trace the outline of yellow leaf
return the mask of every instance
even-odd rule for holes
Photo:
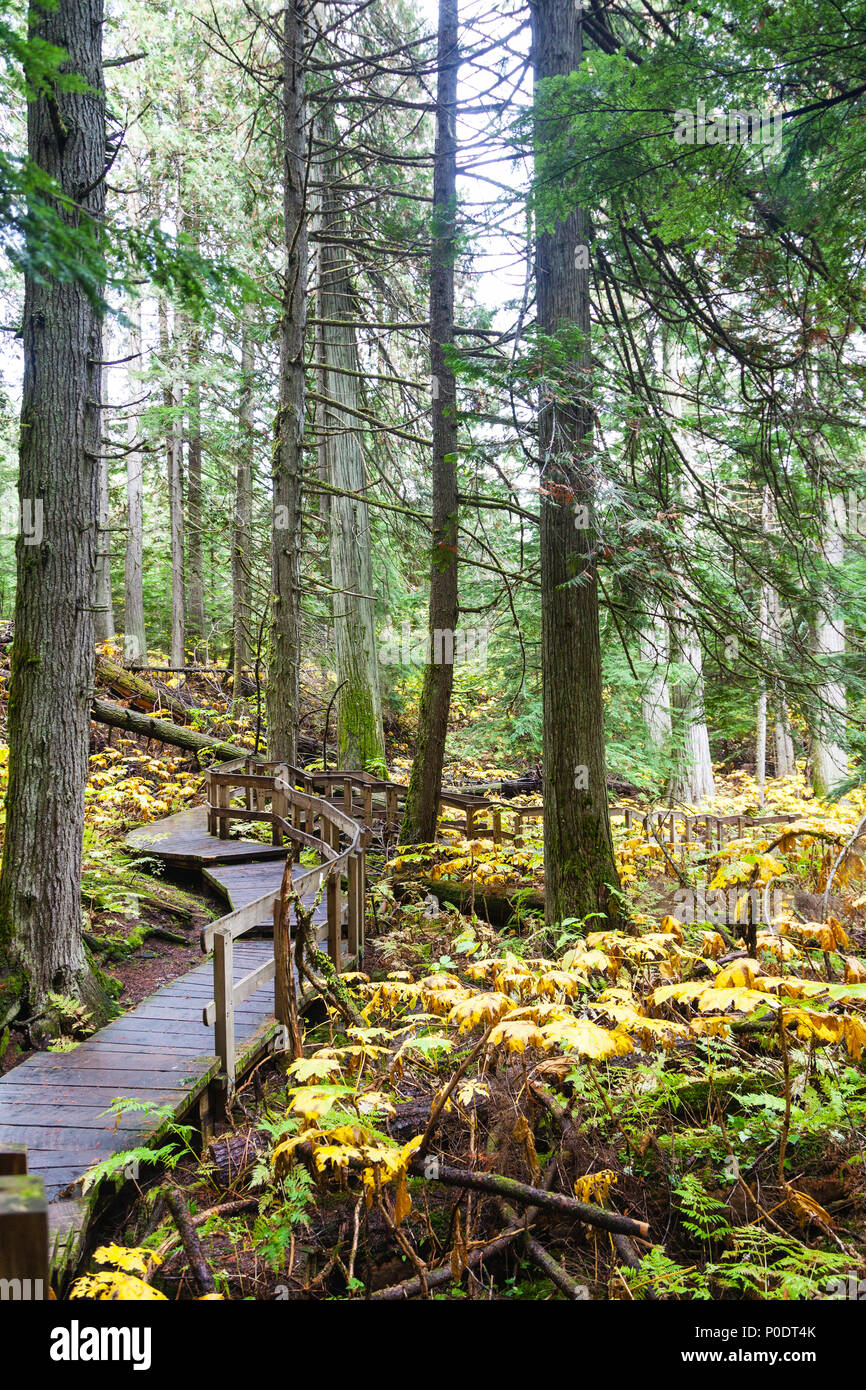
[[[702,930],[700,934],[701,940],[701,955],[706,958],[716,959],[725,952],[725,944],[724,940],[718,932],[706,930]]]
[[[512,1021],[507,1018],[495,1026],[489,1036],[489,1046],[496,1047],[504,1044],[507,1050],[513,1052],[523,1052],[529,1047],[540,1048],[545,1045],[545,1037],[536,1025],[530,1021]]]
[[[135,1275],[117,1271],[102,1271],[94,1275],[82,1277],[75,1281],[70,1291],[69,1299],[86,1299],[114,1301],[167,1301],[166,1296]]]
[[[784,1027],[792,1025],[796,1028],[797,1036],[806,1041],[814,1040],[819,1043],[836,1043],[844,1037],[844,1020],[833,1014],[823,1014],[803,1009],[784,1009],[782,1015]]]
[[[546,1050],[561,1048],[592,1059],[598,1059],[627,1054],[634,1050],[633,1044],[626,1034],[619,1031],[609,1031],[585,1019],[579,1019],[572,1022],[557,1022],[543,1027]]]
[[[468,1031],[482,1023],[496,1022],[513,1008],[513,1001],[505,994],[498,992],[487,992],[472,995],[452,1008],[448,1016],[449,1023],[458,1025],[460,1034]]]
[[[157,1265],[162,1262],[161,1257],[145,1248],[130,1248],[112,1244],[107,1246],[101,1246],[94,1253],[93,1258],[96,1263],[113,1265],[117,1269],[129,1272],[147,1273],[148,1265]]]
[[[851,984],[857,984],[866,982],[866,966],[856,958],[848,956],[844,958],[845,974],[845,982]]]
[[[394,1211],[394,1223],[399,1226],[403,1220],[409,1213],[412,1207],[412,1201],[405,1175],[405,1170],[399,1176],[395,1192]]]
[[[290,1094],[288,1108],[306,1120],[322,1118],[335,1105],[335,1095],[330,1091],[316,1086],[305,1086],[294,1089]]]
[[[611,1186],[617,1183],[618,1175],[611,1170],[605,1169],[594,1173],[587,1174],[575,1180],[574,1191],[578,1200],[603,1206],[609,1195]]]
[[[843,1019],[844,1038],[848,1052],[855,1061],[859,1060],[866,1041],[866,1025],[860,1017],[853,1015],[846,1015]]]
[[[750,958],[744,958],[736,961],[718,972],[713,984],[717,988],[735,988],[740,986],[751,987],[755,979],[761,972],[761,967],[758,961]]]

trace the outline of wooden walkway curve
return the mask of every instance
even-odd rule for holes
[[[202,950],[214,959],[183,975],[67,1053],[37,1053],[0,1079],[0,1149],[26,1145],[30,1172],[42,1179],[60,1235],[81,1221],[59,1197],[80,1193],[82,1177],[93,1164],[112,1153],[157,1140],[167,1120],[194,1113],[207,1134],[214,1088],[230,1089],[239,1075],[267,1050],[288,1018],[279,982],[287,960],[279,960],[282,933],[273,931],[280,912],[286,859],[292,855],[292,887],[306,906],[315,905],[313,921],[337,971],[361,962],[364,930],[365,851],[372,842],[386,848],[396,840],[407,788],[360,773],[308,773],[302,769],[245,760],[211,769],[206,773],[206,804],[136,829],[127,838],[127,848],[138,857],[199,872],[225,900],[229,911],[202,932]],[[466,835],[489,834],[496,840],[520,838],[525,822],[541,817],[542,806],[504,806],[480,796],[446,792],[441,798],[445,824],[459,827]],[[745,825],[790,820],[781,816],[756,822],[743,817],[685,816],[677,812],[642,814],[630,808],[611,808],[630,827],[634,820],[669,843],[697,838],[721,844],[724,825],[741,834]],[[137,1098],[163,1110],[161,1115],[133,1112],[116,1119],[109,1108],[116,1097]],[[256,838],[237,834],[237,825],[251,827]]]
[[[332,947],[338,969],[357,959],[363,934],[363,828],[329,803],[283,781],[279,772],[258,765],[235,772],[231,764],[207,773],[207,804],[133,830],[126,839],[129,852],[164,864],[198,871],[225,900],[229,912],[202,932],[202,950],[214,950],[214,959],[182,975],[67,1053],[36,1053],[0,1079],[0,1154],[26,1147],[28,1172],[42,1181],[55,1247],[55,1268],[62,1264],[63,1246],[79,1239],[89,1204],[79,1200],[86,1171],[110,1154],[157,1141],[168,1120],[190,1115],[209,1132],[213,1087],[228,1085],[271,1047],[280,1025],[275,1016],[274,941],[259,934],[273,929],[274,907],[279,904],[287,855],[311,850],[317,863],[309,869],[293,862],[292,883],[307,907],[321,897],[312,917],[320,940]],[[274,843],[229,836],[232,820],[269,823]],[[162,1113],[131,1112],[117,1118],[109,1108],[116,1098],[138,1099]]]

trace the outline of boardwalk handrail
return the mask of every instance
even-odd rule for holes
[[[206,771],[208,830],[227,840],[232,820],[270,822],[274,845],[292,842],[296,863],[302,847],[316,849],[323,862],[292,878],[292,891],[300,897],[326,889],[328,954],[336,971],[358,959],[363,949],[365,872],[364,858],[365,838],[363,826],[330,801],[292,785],[304,774],[284,764],[263,764],[237,760]],[[288,1025],[285,988],[280,976],[289,961],[277,959],[282,938],[277,928],[283,904],[281,886],[210,924],[201,931],[201,950],[214,952],[214,997],[203,1009],[203,1023],[215,1026],[215,1048],[228,1089],[234,1085],[236,1062],[233,1012],[241,1003],[272,979],[275,983],[275,1016],[277,1023]],[[270,916],[274,918],[274,957],[234,983],[233,942]],[[244,791],[246,804],[242,807],[231,805],[233,791]],[[347,959],[342,956],[342,925],[347,927]],[[343,903],[342,876],[347,878],[347,894]]]
[[[275,846],[291,841],[295,863],[302,847],[316,849],[323,862],[292,878],[292,891],[300,896],[327,890],[327,951],[337,972],[343,967],[342,928],[347,927],[347,959],[355,963],[363,950],[365,855],[375,817],[381,813],[386,836],[397,833],[408,787],[361,772],[309,772],[284,763],[261,762],[249,758],[219,765],[206,772],[208,832],[227,840],[233,821],[270,823]],[[281,887],[205,926],[201,934],[202,951],[214,951],[214,997],[203,1010],[204,1023],[215,1025],[215,1046],[229,1087],[233,1084],[235,1070],[234,1009],[271,979],[275,980],[275,1014],[278,1023],[288,1024],[284,983],[280,977],[287,962],[278,963],[279,933],[276,929],[282,905]],[[734,827],[737,837],[751,826],[786,824],[798,818],[790,814],[762,817],[669,809],[648,811],[616,806],[609,809],[610,819],[623,818],[627,835],[638,824],[644,834],[672,847],[697,841],[721,848],[725,827]],[[490,813],[493,842],[521,839],[525,822],[543,817],[543,805],[506,806],[482,796],[445,790],[440,794],[440,808],[462,812],[462,820],[439,820],[443,828],[460,828],[468,839],[478,832],[477,818]],[[275,919],[275,956],[237,982],[233,982],[233,943],[268,917]],[[244,795],[244,806],[232,805],[232,795],[240,790]],[[514,815],[513,830],[503,825],[503,814]],[[347,877],[347,896],[343,903],[342,878]],[[343,805],[334,804],[338,793]]]
[[[752,817],[739,813],[724,814],[672,808],[644,810],[631,806],[610,806],[609,818],[623,820],[627,833],[637,824],[646,836],[664,835],[668,844],[689,843],[696,840],[721,848],[728,829],[733,828],[738,838],[749,827],[790,823],[800,818],[795,814],[780,814],[763,817]],[[497,843],[522,837],[525,822],[543,818],[543,804],[525,805],[496,801],[479,794],[445,790],[440,793],[440,807],[462,812],[461,819],[439,819],[440,828],[457,828],[469,839],[479,833],[476,822],[480,815],[491,814],[490,837]],[[306,788],[329,798],[340,788],[344,805],[353,809],[357,800],[359,817],[369,827],[371,819],[370,808],[373,797],[385,795],[385,827],[396,829],[408,789],[405,785],[374,778],[364,773],[340,771],[320,772],[292,769],[298,778],[303,778]],[[513,829],[503,824],[503,815],[514,818]]]

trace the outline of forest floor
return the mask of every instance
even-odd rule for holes
[[[163,1166],[115,1211],[77,1296],[258,1298],[831,1299],[866,1272],[866,1104],[862,1052],[866,1037],[866,871],[850,842],[863,810],[858,796],[843,806],[819,805],[792,778],[769,787],[767,812],[801,813],[790,825],[753,830],[719,850],[693,845],[670,864],[658,844],[641,833],[616,834],[625,898],[620,929],[572,922],[550,936],[539,913],[525,906],[503,927],[485,921],[485,895],[538,890],[541,844],[537,836],[503,849],[479,832],[470,843],[452,831],[434,848],[397,856],[372,885],[364,972],[346,976],[306,1018],[302,1057],[268,1059],[241,1088],[215,1143],[199,1154],[191,1131],[177,1127],[160,1149]],[[723,909],[680,923],[670,911],[683,884],[686,880],[728,892]],[[748,950],[731,904],[753,889],[781,892]],[[718,809],[746,810],[756,794],[747,776],[736,774],[719,787]],[[445,874],[471,895],[475,913],[435,899],[431,889]],[[168,1201],[173,1190],[191,1215],[194,1245],[182,1240]],[[830,870],[834,877],[825,917],[821,898]]]
[[[136,1298],[613,1299],[830,1299],[866,1272],[866,870],[855,834],[866,804],[862,791],[838,805],[815,802],[798,775],[769,785],[763,814],[794,814],[788,826],[755,828],[720,849],[698,843],[672,852],[641,831],[614,832],[623,892],[619,925],[570,922],[551,934],[538,908],[543,852],[538,824],[507,846],[493,844],[482,818],[471,841],[446,828],[436,846],[393,855],[372,872],[364,969],[333,983],[304,1018],[303,1056],[270,1057],[244,1082],[214,1143],[201,1153],[193,1129],[174,1124],[141,1177],[105,1206],[75,1296]],[[220,907],[121,854],[119,841],[131,826],[192,804],[201,793],[201,773],[193,761],[93,727],[83,890],[88,946],[123,1010],[198,961],[198,930]],[[743,772],[720,777],[714,810],[755,814],[758,789]],[[491,781],[520,772],[489,761],[454,765],[452,782]],[[748,943],[739,915],[750,894],[771,910]],[[52,1046],[72,1048],[90,1027],[70,1003],[66,1033]],[[1,1044],[7,1069],[27,1054],[27,1039],[7,1033]],[[236,742],[251,739],[251,721],[232,725],[215,699],[211,707]],[[494,921],[487,904],[508,901],[508,920]],[[436,891],[444,882],[460,889],[454,903]],[[505,827],[522,800],[502,802]]]

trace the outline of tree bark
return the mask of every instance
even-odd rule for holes
[[[111,581],[111,542],[110,519],[109,466],[107,451],[107,377],[103,369],[101,380],[100,398],[102,402],[98,492],[98,521],[96,541],[96,567],[94,585],[94,634],[98,642],[115,641],[115,629]]]
[[[143,478],[144,456],[140,449],[140,413],[134,406],[129,409],[126,466],[127,488],[126,510],[127,522],[124,574],[124,660],[131,665],[147,665],[146,636],[143,589],[143,511],[144,501]],[[130,400],[136,400],[140,389],[141,351],[141,304],[137,301],[129,307],[128,315],[130,322],[127,345],[130,361],[127,379]]]
[[[664,748],[671,737],[670,698],[665,670],[669,659],[669,642],[667,628],[661,606],[656,602],[648,615],[645,627],[641,629],[639,640],[639,658],[648,668],[645,685],[642,694],[642,715],[651,741],[658,750]]]
[[[188,328],[186,407],[187,429],[187,509],[186,526],[187,548],[187,628],[194,644],[206,636],[206,621],[204,597],[201,404],[201,377],[202,341],[201,330],[195,322],[190,322]],[[198,251],[200,239],[200,217],[194,206],[181,220],[191,245]]]
[[[544,371],[545,384],[538,419],[539,453],[541,457],[540,520],[546,922],[551,925],[609,910],[610,888],[619,889],[609,818],[606,780],[597,576],[589,526],[585,522],[594,504],[588,256],[578,253],[586,244],[586,218],[581,208],[539,229],[535,249],[537,320],[540,333],[554,344]],[[582,56],[581,11],[558,0],[537,0],[532,9],[536,118],[536,180],[543,190],[561,177],[559,156],[553,151],[558,126],[549,109],[545,83],[579,68]],[[564,352],[568,367],[559,366]]]
[[[185,658],[184,534],[182,467],[181,391],[169,380],[163,392],[166,415],[165,449],[169,508],[171,575],[170,663],[176,669],[184,668]],[[164,369],[169,372],[171,352],[167,308],[164,300],[160,299],[158,309],[160,345]]]
[[[19,487],[21,501],[42,523],[41,543],[19,534],[16,545],[17,589],[8,718],[9,781],[0,891],[0,943],[7,1000],[16,997],[38,1012],[49,992],[81,997],[97,1015],[102,996],[88,969],[81,938],[80,881],[94,652],[93,595],[99,500],[100,406],[102,343],[101,309],[76,281],[26,275],[22,330],[24,358]],[[89,220],[98,227],[104,214],[105,108],[101,51],[103,0],[61,0],[52,8],[30,6],[30,34],[69,53],[66,70],[81,75],[84,91],[43,90],[28,103],[28,156],[61,186],[70,203],[55,203],[55,215],[69,225],[71,236]]]
[[[267,690],[268,746],[270,760],[292,763],[296,762],[297,728],[299,714],[301,473],[304,432],[304,356],[308,238],[305,198],[305,86],[304,63],[305,20],[300,9],[289,3],[284,12],[282,64],[283,226],[286,260],[281,313],[279,402],[273,456],[272,608]]]
[[[812,751],[812,786],[816,795],[823,796],[848,776],[848,756],[844,745],[845,737],[846,699],[844,686],[834,671],[833,662],[845,653],[845,622],[837,613],[837,606],[830,580],[824,582],[819,612],[812,626],[812,649],[819,666],[829,664],[828,675],[817,691],[820,704],[814,719]],[[822,544],[823,556],[828,570],[840,567],[844,559],[845,504],[843,496],[831,496],[826,500]]]
[[[252,478],[254,451],[253,397],[254,391],[255,355],[251,326],[251,306],[245,306],[241,330],[241,394],[239,406],[240,440],[237,460],[232,544],[233,690],[235,701],[240,696],[244,670],[251,662],[251,544],[252,522]]]
[[[358,423],[360,364],[353,324],[358,312],[344,245],[328,241],[328,235],[344,238],[348,231],[338,192],[325,188],[320,222],[319,289],[321,351],[319,356],[323,390],[328,402],[323,409],[321,420],[328,483],[337,490],[330,499],[330,548],[338,702],[338,749],[339,767],[383,772],[385,760],[374,607],[371,595],[373,580],[369,512],[362,498],[367,483],[361,430]],[[328,135],[336,141],[336,130]]]
[[[448,353],[454,342],[454,263],[457,246],[457,87],[460,58],[458,42],[458,0],[440,0],[438,27],[436,133],[434,157],[430,305],[430,341],[433,457],[432,550],[429,613],[429,651],[419,707],[418,736],[400,832],[400,843],[429,843],[435,838],[454,671],[453,652],[459,613],[458,588],[458,519],[456,382]]]
[[[715,787],[704,705],[703,660],[701,647],[688,620],[677,620],[670,623],[674,661],[681,672],[672,689],[673,729],[676,742],[677,770],[672,779],[669,794],[672,803],[681,802],[693,806],[714,795]]]

